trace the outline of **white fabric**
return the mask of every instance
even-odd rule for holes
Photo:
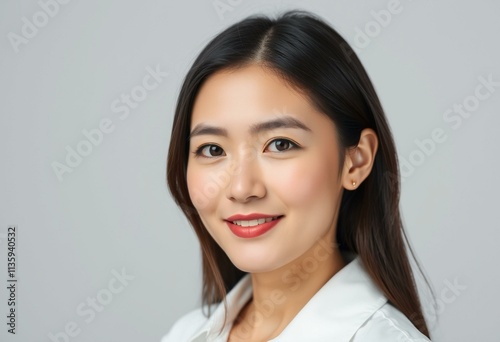
[[[358,256],[332,277],[310,300],[279,335],[269,341],[276,342],[325,342],[329,341],[342,342],[411,342],[419,342],[430,341],[427,337],[418,331],[405,315],[391,305],[366,272]],[[228,320],[222,334],[217,337],[218,329],[222,325],[224,317],[224,304],[218,304],[210,319],[205,317],[200,308],[190,312],[179,319],[160,342],[226,342],[234,320],[252,295],[252,285],[250,275],[246,274],[227,295],[228,311]]]

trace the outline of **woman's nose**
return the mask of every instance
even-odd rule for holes
[[[264,197],[266,193],[266,189],[262,175],[262,171],[258,162],[253,154],[248,154],[234,160],[229,177],[229,183],[226,189],[226,197],[231,200],[244,203],[252,200]]]

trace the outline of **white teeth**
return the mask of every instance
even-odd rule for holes
[[[241,222],[243,227],[250,226],[254,226],[258,224],[258,220],[253,220],[249,221],[243,221]]]
[[[251,226],[250,227],[262,224],[266,222],[269,222],[273,220],[278,218],[278,216],[270,218],[264,218],[252,220],[241,220],[233,221],[232,223],[240,226],[247,227]]]

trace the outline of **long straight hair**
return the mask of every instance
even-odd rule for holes
[[[345,149],[355,147],[359,141],[361,130],[371,128],[376,132],[379,142],[371,174],[353,191],[343,191],[338,220],[336,242],[342,250],[357,254],[373,280],[391,303],[404,314],[426,336],[430,338],[405,246],[405,240],[415,260],[414,253],[405,234],[399,210],[400,192],[400,178],[396,148],[385,114],[369,77],[353,49],[335,30],[319,17],[306,11],[295,10],[283,13],[274,19],[263,15],[254,15],[232,25],[213,38],[201,52],[192,65],[184,80],[177,102],[167,160],[167,179],[169,191],[195,230],[202,250],[203,283],[202,294],[203,308],[208,307],[208,317],[213,305],[224,301],[227,294],[246,273],[235,267],[226,254],[209,234],[203,224],[189,196],[186,175],[189,146],[188,138],[194,101],[203,82],[211,75],[220,70],[241,67],[251,64],[260,64],[305,92],[313,105],[330,118],[335,124],[340,145],[340,172],[345,156]]]

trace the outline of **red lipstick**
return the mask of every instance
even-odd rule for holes
[[[233,233],[237,236],[243,238],[254,238],[264,234],[275,226],[281,219],[284,215],[270,215],[258,213],[254,213],[246,215],[239,214],[228,217],[225,221],[228,226]],[[233,223],[233,221],[248,220],[253,220],[265,218],[273,218],[278,217],[271,221],[262,223],[257,225],[244,227]]]

